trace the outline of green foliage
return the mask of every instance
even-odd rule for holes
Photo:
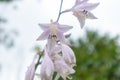
[[[0,2],[9,2],[13,0],[11,0],[0,0]]]
[[[4,29],[0,27],[0,45],[2,45],[9,49],[10,48],[14,46],[15,44],[15,37],[19,36],[18,32],[15,30],[13,30],[9,31],[9,32]]]
[[[81,38],[77,41],[79,42],[73,42],[75,41],[71,40],[70,41],[72,45],[77,45],[72,47],[72,48],[74,51],[76,56],[77,62],[77,66],[75,68],[76,72],[73,76],[73,80],[120,80],[120,46],[118,44],[118,37],[110,38],[109,35],[100,36],[98,33],[99,32],[91,31],[88,30],[87,29],[86,34],[84,38]]]
[[[6,47],[6,48],[10,48],[14,46],[14,41],[15,43],[14,38],[14,37],[18,36],[18,32],[15,30],[7,31],[2,24],[6,24],[7,23],[7,19],[0,15],[0,45],[2,45]],[[14,1],[12,0],[0,0],[0,3],[4,2],[7,3]],[[3,10],[3,12],[4,12],[4,11]]]

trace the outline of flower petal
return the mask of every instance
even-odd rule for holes
[[[26,73],[25,80],[33,80],[34,79],[35,71],[35,64],[33,64],[29,66],[27,72]]]
[[[58,46],[54,46],[51,51],[53,53],[57,53],[61,52],[61,48],[58,44]]]
[[[79,9],[81,11],[87,10],[88,11],[95,9],[99,4],[100,3],[98,3],[85,3],[81,6],[80,4]]]
[[[44,80],[52,80],[52,78],[54,70],[54,66],[52,61],[48,54],[48,52],[46,48],[45,47],[44,53],[45,51],[45,55],[41,64],[41,79]]]
[[[77,18],[80,24],[80,25],[82,29],[85,24],[85,15],[81,12],[74,12],[73,15],[75,15]]]
[[[39,24],[40,28],[45,31],[46,29],[47,31],[50,27],[50,24]]]
[[[59,25],[58,28],[62,33],[63,31],[63,33],[68,31],[73,28],[72,26],[64,25]]]
[[[74,69],[73,69],[65,63],[64,59],[59,55],[57,53],[54,57],[54,61],[55,71],[65,80],[67,79],[65,78],[69,75],[74,73],[75,72]]]
[[[48,31],[44,31],[37,39],[38,40],[44,40],[48,38],[50,34],[50,30],[46,30]]]
[[[37,53],[34,57],[34,58],[30,66],[29,65],[27,72],[26,70],[25,80],[33,80],[34,79],[35,71],[35,60],[37,57]]]
[[[63,41],[65,40],[65,36],[63,34],[60,30],[57,30],[56,35],[58,39],[58,40]]]
[[[87,13],[87,18],[90,19],[97,19],[97,17],[96,17],[90,12]]]
[[[76,58],[72,49],[68,46],[64,44],[61,45],[61,46],[63,58],[66,62],[66,64],[67,62],[69,66],[70,65],[72,67],[76,65]]]
[[[47,46],[46,46],[48,51],[51,53],[53,48],[55,47],[56,43],[54,40],[50,39],[48,39],[47,42]]]
[[[78,5],[88,1],[89,0],[76,0],[75,5]]]

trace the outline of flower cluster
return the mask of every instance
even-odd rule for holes
[[[62,25],[57,22],[52,22],[49,24],[40,24],[41,28],[44,32],[41,34],[37,40],[40,40],[47,39],[47,43],[44,49],[44,57],[41,64],[41,79],[44,80],[52,80],[52,75],[53,77],[54,72],[57,72],[57,76],[56,76],[55,80],[59,80],[57,79],[61,76],[64,80],[66,80],[66,77],[69,77],[69,75],[74,73],[75,72],[73,68],[74,67],[76,63],[76,59],[74,53],[70,47],[65,43],[65,37],[64,33],[71,29],[72,27],[73,26],[63,25]]]
[[[65,80],[68,78],[69,79],[71,79],[70,75],[76,72],[75,71],[73,68],[76,64],[76,59],[75,55],[73,51],[70,47],[66,41],[66,37],[67,39],[70,35],[71,34],[65,35],[64,33],[68,31],[74,27],[67,25],[59,24],[58,20],[59,20],[61,14],[68,12],[73,12],[73,15],[79,20],[81,28],[83,27],[87,18],[90,19],[96,19],[96,18],[90,11],[97,7],[99,3],[88,3],[88,0],[76,0],[75,4],[72,8],[62,11],[61,12],[62,4],[63,0],[61,0],[60,12],[59,13],[58,19],[54,22],[51,20],[51,23],[39,24],[40,27],[43,31],[41,35],[36,39],[39,40],[47,40],[47,44],[45,46],[43,51],[43,55],[44,55],[40,63],[40,61],[41,56],[39,53],[39,58],[37,62],[34,61],[37,59],[36,54],[32,63],[28,69],[26,73],[25,80],[32,80],[34,79],[35,71],[37,67],[39,64],[41,65],[40,74],[41,80],[53,80],[54,71],[55,72],[57,73],[54,79],[54,80],[58,80],[61,77]]]

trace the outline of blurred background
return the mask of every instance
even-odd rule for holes
[[[98,18],[97,20],[86,20],[86,23],[83,29],[80,28],[79,23],[76,18],[70,13],[62,14],[59,22],[63,24],[68,24],[74,26],[74,28],[68,32],[66,33],[70,33],[72,34],[69,40],[68,41],[73,45],[72,47],[74,51],[77,58],[77,65],[75,68],[76,72],[73,76],[73,80],[120,80],[120,37],[119,39],[120,31],[120,14],[120,9],[119,11],[120,5],[119,6],[120,1],[118,0],[90,0],[91,3],[100,2],[100,4],[96,9],[92,11]],[[58,15],[60,0],[0,0],[0,80],[24,80],[25,73],[33,58],[36,52],[36,47],[41,49],[42,51],[44,44],[45,46],[46,41],[36,41],[37,37],[41,34],[42,30],[39,28],[38,23],[49,23],[51,19],[56,20]],[[62,11],[63,10],[69,8],[74,4],[75,0],[64,0],[63,7]]]

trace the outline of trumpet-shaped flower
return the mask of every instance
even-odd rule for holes
[[[63,34],[72,28],[72,26],[64,25],[62,25],[57,22],[51,22],[51,24],[39,24],[41,28],[43,31],[43,33],[39,36],[37,40],[44,40],[49,38],[51,39],[58,40],[56,39],[60,40],[64,40],[65,36]]]
[[[75,72],[74,69],[73,69],[68,65],[66,63],[62,57],[60,55],[56,54],[55,56],[54,54],[54,59],[53,60],[55,68],[56,73],[57,71],[57,75],[55,79],[56,80],[58,80],[60,76],[65,80],[66,80],[66,79],[69,75],[74,73]]]
[[[73,7],[62,12],[63,13],[72,11],[74,16],[77,17],[77,18],[80,23],[81,28],[83,28],[84,24],[85,24],[85,20],[88,19],[97,19],[90,11],[96,8],[99,4],[100,3],[88,3],[88,0],[76,0],[76,2],[74,6]]]
[[[68,77],[71,73],[72,74],[75,72],[74,69],[73,69],[67,64],[66,63],[63,58],[63,57],[57,54],[54,56],[53,62],[54,61],[55,70],[58,74],[59,75],[65,80],[67,76]],[[57,77],[57,76],[56,75],[56,77]]]
[[[72,49],[68,46],[64,44],[61,44],[62,54],[62,56],[66,63],[72,67],[74,67],[76,64],[76,58]]]
[[[52,80],[52,78],[54,71],[54,65],[51,59],[48,54],[47,48],[45,48],[44,53],[45,51],[45,55],[42,61],[41,66],[41,80]]]
[[[29,66],[25,76],[25,80],[34,80],[35,70],[35,61],[37,57],[37,53],[34,57],[34,58],[30,66]]]

